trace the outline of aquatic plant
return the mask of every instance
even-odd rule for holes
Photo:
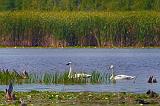
[[[45,73],[41,75],[34,74],[30,74],[30,75],[29,79],[30,83],[37,83],[52,84],[83,84],[92,83],[90,84],[104,83],[108,81],[105,75],[100,73],[101,72],[93,71],[91,75],[93,76],[90,78],[81,78],[83,77],[75,78],[69,78],[68,76],[68,72],[64,72],[58,73],[59,72],[53,73]]]
[[[21,74],[17,72],[14,70],[15,71],[4,70],[0,71],[0,84],[6,84],[4,85],[11,83],[9,82],[21,84],[24,83],[32,83],[49,84],[89,84],[87,83],[93,84],[104,83],[108,83],[109,81],[109,77],[107,73],[101,73],[97,71],[94,71],[91,73],[92,77],[90,78],[81,78],[83,77],[75,78],[69,78],[68,75],[68,71],[63,72],[59,73],[58,72],[52,73],[44,73],[42,74],[30,73],[27,79],[25,77],[25,79],[20,75]]]
[[[22,83],[24,81],[23,77],[20,75],[21,74],[15,71],[16,70],[10,71],[8,69],[4,70],[5,69],[0,69],[0,84],[6,84],[4,85],[11,83],[9,82]]]

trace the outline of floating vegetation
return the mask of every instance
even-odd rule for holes
[[[81,77],[77,78],[69,78],[68,76],[68,72],[64,72],[58,73],[59,72],[52,73],[48,73],[40,74],[32,73],[28,74],[28,78],[24,78],[21,74],[21,73],[16,72],[15,70],[11,71],[7,70],[0,70],[0,84],[6,84],[4,85],[11,83],[9,82],[21,84],[24,83],[33,83],[50,84],[86,84],[90,83],[91,84],[104,83],[108,83],[110,81],[109,78],[110,77],[108,73],[101,73],[97,71],[94,71],[90,74],[93,75],[89,78],[85,78]]]

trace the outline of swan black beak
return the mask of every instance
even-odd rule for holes
[[[69,63],[65,65],[70,65],[70,63]]]

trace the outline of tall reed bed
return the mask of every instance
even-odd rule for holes
[[[48,84],[94,84],[107,83],[111,82],[109,80],[109,74],[105,73],[101,73],[96,71],[94,71],[91,73],[92,77],[88,78],[82,78],[84,77],[76,78],[69,78],[68,76],[68,72],[64,72],[58,73],[59,72],[53,73],[46,73],[39,75],[35,73],[34,74],[30,74],[29,78],[27,83],[33,83]]]
[[[1,45],[10,46],[48,46],[59,47],[64,46],[62,47],[71,46],[92,46],[107,47],[111,47],[115,46],[122,47],[135,46],[133,47],[154,46],[160,46],[160,12],[144,11],[140,12],[136,11],[128,12],[38,12],[22,11],[20,12],[0,12],[0,39]]]

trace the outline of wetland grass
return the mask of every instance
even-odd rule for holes
[[[4,85],[3,84],[5,85],[8,84],[13,81],[15,83],[19,83],[23,82],[23,78],[19,73],[14,70],[12,71],[10,71],[7,69],[8,70],[0,69],[0,84]]]
[[[108,73],[101,73],[97,71],[94,71],[91,73],[92,77],[88,78],[81,78],[83,77],[75,78],[68,78],[68,71],[63,72],[59,73],[60,72],[50,73],[46,73],[40,74],[32,73],[28,74],[28,78],[23,78],[21,75],[21,74],[14,70],[13,71],[5,70],[0,70],[0,84],[2,85],[6,85],[10,83],[10,82],[15,83],[21,84],[24,83],[32,83],[49,84],[94,84],[107,83],[111,81],[109,81],[109,77],[110,77]]]
[[[58,73],[59,72],[53,73],[45,73],[41,75],[38,76],[37,74],[30,74],[29,79],[30,83],[37,83],[52,84],[91,84],[104,83],[109,82],[108,74],[104,73],[106,74],[103,73],[103,74],[97,71],[94,71],[91,73],[92,77],[90,78],[81,78],[83,77],[75,78],[68,78],[68,72],[64,72]]]
[[[48,46],[55,47],[83,47],[87,46],[100,47],[159,47],[160,45],[159,40],[160,42],[160,12],[150,11],[141,11],[119,12],[69,12],[65,11],[61,12],[47,12],[19,11],[19,12],[16,11],[12,12],[0,12],[0,37],[1,35],[0,42],[0,46],[35,46],[50,47]]]

